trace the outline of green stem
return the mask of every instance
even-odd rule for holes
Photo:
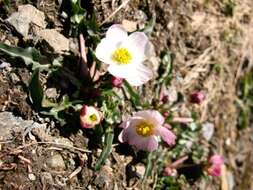
[[[95,166],[95,170],[99,170],[104,163],[106,159],[107,159],[110,154],[112,147],[113,140],[114,136],[114,134],[112,130],[108,130],[105,135],[105,146]]]
[[[147,160],[147,164],[143,179],[144,180],[149,176],[150,176],[152,168],[152,156],[153,156],[152,152],[148,154]]]

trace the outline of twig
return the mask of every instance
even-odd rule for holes
[[[91,78],[89,72],[88,66],[87,63],[87,59],[85,47],[85,40],[83,34],[80,34],[79,37],[80,48],[81,62],[81,75],[83,75],[83,77],[88,79],[90,80]]]
[[[130,2],[132,0],[127,0],[121,4],[115,11],[104,20],[101,24],[102,25],[109,21],[114,15],[115,17],[115,13],[116,14]]]
[[[188,156],[183,156],[185,157],[180,158],[172,163],[171,166],[172,167],[176,168],[177,166],[181,164],[186,160],[188,159]]]
[[[81,172],[82,168],[80,165],[79,167],[70,174],[68,178],[70,179],[68,180],[70,180],[79,173]]]
[[[28,159],[20,155],[18,155],[18,158],[24,162],[30,165],[31,163],[32,162]]]
[[[172,120],[172,122],[179,123],[190,123],[194,121],[192,118],[182,117],[174,117]]]
[[[65,148],[71,150],[75,150],[86,153],[91,153],[91,151],[83,149],[77,147],[71,146],[65,144],[53,142],[35,142],[21,146],[17,147],[16,150],[19,151],[17,150],[21,149],[31,146],[39,144],[49,144],[57,146],[62,146],[62,148]]]

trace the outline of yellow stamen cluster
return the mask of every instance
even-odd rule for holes
[[[132,55],[131,54],[128,50],[129,49],[123,48],[119,48],[115,50],[112,55],[112,60],[118,63],[119,64],[129,64],[132,59]]]
[[[97,116],[94,114],[93,114],[89,116],[89,119],[93,122],[97,121]]]
[[[141,136],[146,137],[150,136],[154,134],[154,127],[153,125],[146,122],[144,122],[140,123],[140,124],[136,126],[136,130],[137,134]]]

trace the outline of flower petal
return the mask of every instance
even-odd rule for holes
[[[213,155],[209,160],[210,163],[214,165],[220,166],[224,164],[224,159],[221,155],[215,154],[217,155]]]
[[[109,28],[106,33],[106,37],[111,43],[115,43],[116,44],[120,42],[121,42],[128,37],[128,35],[126,31],[123,27],[123,26],[119,24],[115,24],[110,27]]]
[[[155,130],[156,135],[162,136],[160,137],[169,145],[173,145],[175,144],[176,136],[168,129],[164,127],[160,126],[161,127],[157,127],[155,128],[156,132]]]
[[[116,43],[111,42],[109,39],[105,38],[103,39],[102,39],[100,43],[98,45],[95,51],[96,57],[101,61],[107,64],[112,64],[113,60],[112,62],[111,57],[112,52],[117,48]]]
[[[151,79],[153,78],[153,74],[152,70],[145,66],[141,64],[137,64],[139,65],[136,65],[135,70],[133,70],[130,72],[131,74],[130,76],[126,76],[125,79],[133,86],[138,86],[142,85],[146,83]]]
[[[150,152],[156,150],[158,147],[158,143],[157,139],[153,136],[149,136],[151,137],[144,137],[146,138],[141,137],[134,139],[132,144],[135,148],[139,150],[150,151]]]
[[[122,44],[122,46],[127,48],[134,54],[133,58],[136,60],[141,61],[143,61],[148,58],[145,53],[150,51],[146,51],[150,48],[149,46],[149,42],[148,37],[144,34],[146,33],[140,32],[135,32],[128,36],[128,37]]]
[[[155,125],[155,126],[159,126],[163,125],[164,121],[164,117],[160,114],[161,113],[155,110],[146,110],[144,111],[140,111],[135,113],[134,116],[138,116],[144,118],[144,119],[149,121]]]
[[[124,79],[133,77],[133,71],[135,70],[132,64],[124,65],[118,65],[114,63],[115,64],[111,64],[108,68],[108,72],[114,76],[117,77],[124,78]]]

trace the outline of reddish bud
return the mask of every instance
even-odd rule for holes
[[[175,168],[168,166],[163,170],[163,176],[167,176],[165,177],[172,176],[176,176],[177,175],[177,171],[176,168]]]
[[[102,113],[95,108],[96,107],[90,106],[83,105],[83,106],[80,113],[80,119],[81,127],[84,128],[92,128],[96,125],[100,123],[102,119]]]
[[[210,165],[207,169],[207,171],[209,175],[217,177],[221,175],[221,168],[224,163],[224,158],[222,156],[218,155],[214,155],[209,159],[209,163]]]
[[[163,116],[166,117],[170,116],[169,115],[169,113],[170,112],[167,111],[163,112]]]
[[[124,79],[123,78],[115,77],[113,75],[112,79],[112,83],[113,87],[115,87],[120,88],[122,85]]]
[[[195,92],[191,94],[190,97],[190,101],[193,103],[199,104],[202,103],[205,98],[205,94],[202,92]]]

